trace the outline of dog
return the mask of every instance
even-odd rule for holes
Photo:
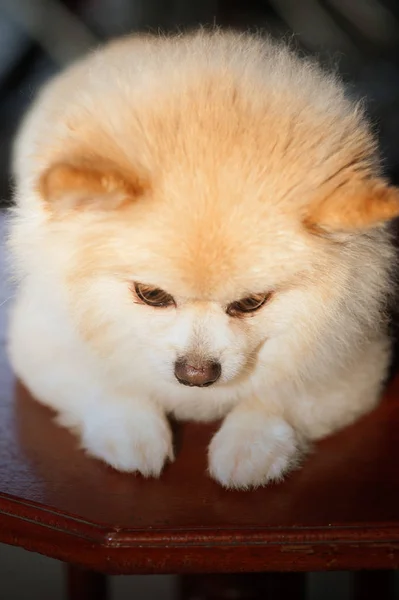
[[[57,411],[59,423],[75,432],[86,452],[118,470],[157,477],[174,454],[169,417],[203,422],[224,419],[209,448],[209,475],[226,488],[249,489],[280,480],[293,468],[297,468],[311,443],[347,425],[378,405],[391,357],[387,310],[393,287],[394,250],[388,223],[399,214],[399,194],[384,178],[375,138],[361,105],[348,98],[343,85],[334,74],[326,73],[312,60],[297,56],[287,45],[249,34],[205,30],[174,36],[136,35],[111,42],[65,70],[43,88],[24,120],[14,146],[15,205],[9,220],[9,245],[18,286],[10,317],[8,351],[15,372],[37,400]]]

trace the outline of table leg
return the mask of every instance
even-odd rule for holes
[[[107,600],[107,576],[93,571],[83,569],[69,563],[66,567],[67,591],[68,589],[67,596],[68,600]]]
[[[379,598],[385,600],[394,600],[395,596],[394,581],[394,571],[357,571],[352,574],[353,588],[353,596],[354,600],[375,600]]]
[[[180,577],[178,599],[183,600],[276,600],[304,600],[306,589],[306,574],[296,573],[268,573],[264,574],[213,575],[188,575]]]
[[[305,600],[306,596],[306,588],[307,578],[306,573],[270,573],[268,576],[268,582],[267,593],[271,600]]]

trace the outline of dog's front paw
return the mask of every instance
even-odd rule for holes
[[[172,434],[166,417],[151,407],[141,407],[134,409],[128,406],[124,407],[111,406],[106,408],[102,407],[97,414],[93,414],[83,425],[82,444],[85,450],[92,456],[100,459],[120,471],[141,473],[144,477],[159,477],[166,460],[173,460]]]
[[[286,472],[296,466],[300,457],[299,444],[296,434],[290,425],[281,418],[268,416],[260,411],[251,411],[245,412],[241,410],[228,415],[221,428],[214,437],[209,448],[209,469],[211,476],[226,488],[245,489],[262,486],[273,480],[280,480]]]

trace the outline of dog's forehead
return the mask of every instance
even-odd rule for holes
[[[144,245],[151,258],[146,260],[145,271],[150,283],[164,287],[171,293],[185,297],[225,301],[236,299],[245,294],[266,291],[278,281],[284,281],[303,266],[304,254],[307,248],[306,243],[291,225],[289,220],[277,215],[258,214],[244,209],[231,212],[226,208],[225,213],[214,210],[204,211],[201,216],[193,210],[161,215],[158,221],[153,220],[140,244]]]

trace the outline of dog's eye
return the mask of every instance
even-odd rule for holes
[[[163,290],[161,289],[138,283],[134,283],[134,290],[138,299],[144,303],[150,306],[157,307],[165,307],[174,306],[175,302],[172,296]]]
[[[226,312],[231,316],[240,316],[245,314],[252,313],[260,309],[271,297],[273,293],[269,292],[271,293],[253,295],[234,302],[228,305]]]

